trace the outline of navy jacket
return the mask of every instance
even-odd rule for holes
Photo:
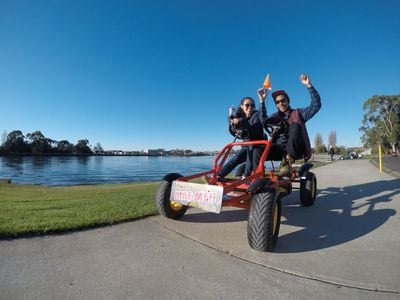
[[[246,129],[249,133],[249,138],[247,139],[243,139],[244,141],[259,140],[263,140],[264,138],[263,124],[265,119],[267,118],[266,108],[264,103],[260,103],[260,110],[255,110],[251,116],[247,118],[242,118],[242,120],[236,125],[236,128],[241,129]],[[229,130],[231,134],[235,136],[234,131],[233,133],[232,127],[229,120]]]

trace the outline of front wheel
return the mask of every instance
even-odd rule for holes
[[[178,202],[172,201],[170,199],[171,189],[173,181],[183,176],[177,173],[170,173],[163,178],[159,187],[158,192],[156,196],[156,206],[159,213],[164,216],[171,219],[177,219],[183,216],[189,207]]]
[[[277,241],[280,227],[281,211],[281,202],[279,194],[275,189],[270,191],[262,191],[254,195],[251,201],[247,230],[248,240],[250,247],[256,250],[268,252],[272,250]]]
[[[314,204],[316,196],[317,190],[317,182],[315,174],[311,172],[308,172],[305,179],[301,179],[300,182],[300,201],[303,206],[311,206]]]

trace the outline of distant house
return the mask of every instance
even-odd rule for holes
[[[364,155],[371,155],[372,151],[371,150],[373,149],[370,148],[368,148],[366,149],[359,154]]]
[[[148,149],[147,151],[147,155],[150,156],[160,156],[164,155],[165,149]]]

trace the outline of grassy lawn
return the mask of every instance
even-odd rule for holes
[[[313,167],[311,168],[315,169],[315,168],[323,166],[332,163],[330,162],[325,162],[315,161],[311,161],[309,162],[313,164]]]
[[[4,238],[73,230],[127,221],[157,213],[154,202],[155,196],[159,183],[140,183],[60,187],[49,187],[0,183],[0,238]]]
[[[9,238],[75,230],[128,221],[142,217],[157,214],[155,203],[155,197],[159,184],[158,182],[121,184],[95,185],[60,187],[47,187],[43,186],[11,184],[0,182],[0,238]],[[328,163],[312,162],[315,168]],[[200,179],[195,181],[202,183]]]

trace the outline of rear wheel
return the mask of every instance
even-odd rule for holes
[[[279,234],[281,214],[281,200],[278,192],[274,190],[269,191],[263,191],[255,194],[252,199],[251,202],[249,214],[247,230],[248,240],[250,247],[259,251],[271,251],[275,245]]]
[[[177,219],[183,216],[187,210],[188,206],[182,204],[178,202],[172,201],[170,199],[171,190],[172,182],[179,178],[183,176],[177,173],[170,173],[163,178],[159,187],[156,197],[156,206],[159,213],[164,216],[171,219]]]
[[[301,179],[300,182],[300,201],[303,206],[311,206],[314,204],[316,196],[317,190],[317,182],[315,174],[311,172],[308,172],[305,179]]]

